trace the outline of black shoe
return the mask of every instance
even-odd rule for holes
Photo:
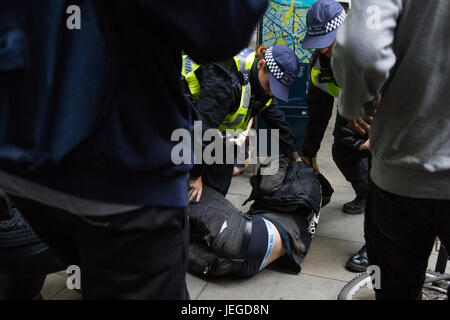
[[[346,268],[350,271],[355,272],[366,272],[367,268],[369,264],[368,262],[368,258],[365,244],[357,253],[348,260],[346,264]]]
[[[344,205],[342,210],[344,213],[351,214],[359,214],[363,213],[365,208],[365,204],[366,200],[365,199],[361,199],[355,198],[354,200],[345,204]]]

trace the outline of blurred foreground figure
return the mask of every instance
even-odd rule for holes
[[[37,234],[67,263],[76,263],[80,266],[83,296],[88,299],[188,299],[185,278],[188,229],[185,211],[188,193],[186,180],[191,164],[174,165],[170,154],[177,143],[170,140],[173,131],[180,128],[190,130],[198,116],[183,94],[179,77],[182,49],[199,63],[229,58],[245,47],[256,24],[268,4],[265,0],[121,1],[77,1],[77,7],[67,1],[45,0],[37,2],[20,0],[0,2],[0,187],[6,192]]]
[[[446,0],[424,1],[378,0],[360,0],[354,2],[342,30],[338,34],[332,61],[336,79],[342,89],[340,112],[343,117],[353,119],[369,115],[378,104],[379,94],[382,98],[370,130],[370,141],[372,153],[371,179],[366,207],[365,234],[369,263],[381,267],[381,289],[375,291],[378,299],[420,299],[428,259],[437,235],[447,248],[450,248],[450,70],[448,64],[450,45],[447,35],[450,28],[450,2]]]

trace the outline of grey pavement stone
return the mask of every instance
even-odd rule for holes
[[[335,300],[339,292],[345,284],[344,282],[335,280],[312,276],[304,274],[294,275],[283,274],[269,270],[264,270],[252,278],[248,279],[219,279],[214,281],[210,281],[200,296],[199,300],[298,300]]]
[[[306,257],[302,264],[302,273],[319,277],[344,281],[348,281],[354,278],[358,274],[346,270],[345,265],[348,259],[358,251],[361,247],[362,243],[325,238],[318,236],[316,236],[313,241]]]
[[[251,193],[252,189],[250,182],[250,177],[253,175],[251,171],[244,171],[241,175],[234,177],[233,176],[228,194],[239,195],[244,195],[248,197]]]
[[[253,202],[248,203],[244,206],[242,206],[242,205],[248,197],[248,195],[230,194],[229,192],[226,197],[235,207],[244,212],[247,212],[249,209],[252,203]]]
[[[190,294],[191,300],[196,300],[199,296],[200,294],[207,284],[207,281],[195,276],[188,273],[186,275],[186,281],[188,289]]]
[[[324,237],[342,240],[353,241],[362,243],[365,241],[363,228],[364,218],[364,214],[351,215],[343,213],[342,210],[343,205],[354,198],[353,190],[349,188],[338,188],[333,195],[330,203],[326,207],[322,208],[320,218],[317,234]]]
[[[317,162],[320,171],[330,182],[335,189],[339,187],[347,187],[351,188],[351,184],[348,182],[346,180],[342,173],[339,170],[333,160],[331,154],[318,153]]]
[[[67,277],[54,273],[55,274],[51,274],[47,275],[45,282],[41,291],[41,294],[45,300],[50,300],[54,298],[57,294],[63,291],[66,287],[66,283]]]

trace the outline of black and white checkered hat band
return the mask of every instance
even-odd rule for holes
[[[340,27],[344,21],[346,17],[346,13],[343,9],[342,12],[326,24],[324,25],[308,26],[307,30],[309,36],[317,36],[324,35],[333,31]]]
[[[273,47],[269,47],[271,48],[268,48],[265,54],[265,60],[270,72],[277,80],[281,80],[283,77],[284,73],[283,73],[278,65],[275,60],[274,60],[272,51]]]
[[[338,28],[340,26],[341,26],[344,21],[346,17],[346,13],[344,9],[339,15],[329,22],[327,23],[326,28],[327,33],[331,32]]]

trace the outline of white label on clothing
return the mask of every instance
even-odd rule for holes
[[[274,244],[275,237],[275,233],[273,224],[269,221],[263,218],[264,221],[266,225],[268,234],[268,244],[266,254],[261,264],[259,271],[261,271],[265,266],[267,262],[273,248]]]

